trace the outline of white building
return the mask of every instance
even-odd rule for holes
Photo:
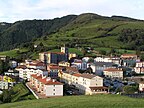
[[[39,74],[48,76],[48,71],[46,70],[39,69],[29,68],[25,67],[27,66],[22,65],[20,67],[19,65],[16,69],[18,72],[19,70],[19,77],[21,81],[24,80],[28,80],[29,81],[31,75],[34,74]]]
[[[86,70],[87,68],[87,63],[85,61],[79,60],[76,59],[71,65],[72,65],[76,66],[78,70]]]
[[[120,65],[120,61],[121,62],[119,57],[96,57],[94,60],[94,62],[110,62],[115,64]]]
[[[135,65],[134,69],[137,74],[143,74],[144,72],[144,62],[136,62],[136,67]]]
[[[42,94],[43,94],[48,97],[59,96],[63,96],[63,84],[59,82],[54,79],[52,79],[49,77],[45,77],[41,75],[37,74],[33,74],[35,75],[31,75],[30,83],[34,86],[36,87],[37,92],[38,92]]]
[[[84,57],[83,56],[82,61],[88,62],[90,58],[91,57]]]
[[[144,82],[140,82],[139,85],[139,91],[143,92],[144,90]]]
[[[90,94],[101,93],[107,93],[108,91],[106,90],[109,90],[105,87],[103,87],[103,78],[95,75],[87,74],[83,74],[71,72],[60,72],[59,74],[60,80],[70,85],[74,85],[77,89],[78,88],[80,93],[84,94],[88,94],[92,95]]]
[[[87,63],[87,67],[89,67],[89,65],[92,69],[93,73],[96,73],[98,75],[102,75],[104,70],[110,68],[116,68],[116,65],[114,63],[108,62],[98,62],[94,63]]]
[[[105,76],[112,78],[123,78],[123,70],[120,68],[108,68],[107,70],[106,68],[103,72]]]

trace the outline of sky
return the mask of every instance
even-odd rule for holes
[[[144,0],[0,0],[0,22],[8,22],[12,23],[16,21],[30,19],[28,20],[37,19],[52,19],[58,17],[67,16],[65,15],[73,14],[78,15],[84,13],[94,13],[105,16],[110,16],[114,15],[131,17],[133,18],[140,19],[144,20]]]

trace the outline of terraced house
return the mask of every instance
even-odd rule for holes
[[[63,84],[59,82],[54,79],[52,79],[49,77],[44,76],[39,74],[35,74],[31,75],[30,81],[31,85],[35,87],[37,92],[38,92],[46,96],[47,97],[59,96],[63,96]]]
[[[103,84],[103,78],[95,75],[89,74],[83,73],[85,74],[81,74],[77,72],[71,71],[72,72],[68,71],[63,71],[59,73],[59,76],[61,81],[70,85],[74,85],[77,89],[78,88],[80,93],[88,95],[88,94],[93,95],[91,94],[102,93],[108,93],[108,88],[104,87]]]

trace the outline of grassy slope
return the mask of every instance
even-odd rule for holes
[[[124,21],[117,20],[113,20],[109,18],[100,18],[95,15],[91,14],[84,14],[86,15],[81,15],[78,17],[73,21],[59,30],[60,31],[56,33],[51,35],[47,40],[39,39],[36,41],[34,42],[36,43],[40,43],[40,42],[44,43],[45,46],[50,46],[48,47],[55,46],[60,46],[64,44],[65,43],[71,43],[75,44],[74,39],[78,39],[82,42],[84,41],[82,40],[86,40],[87,42],[81,43],[81,46],[91,46],[96,48],[99,47],[104,47],[111,48],[109,47],[120,48],[125,48],[127,45],[127,43],[123,43],[117,40],[118,36],[122,29],[128,28],[135,29],[143,29],[144,25],[144,22],[142,21],[135,21],[129,20],[131,21],[123,20]]]
[[[96,95],[92,96],[71,96],[56,98],[43,99],[37,100],[24,101],[20,102],[13,103],[0,105],[1,108],[11,108],[9,107],[16,108],[143,108],[144,106],[144,100],[142,99],[137,99],[126,97],[115,95]]]
[[[28,99],[32,100],[30,99],[35,99],[35,98],[24,84],[20,83],[21,84],[18,84],[12,88],[12,89],[14,93],[12,96],[12,100],[10,101],[14,102],[22,100],[28,100],[26,99],[30,100]]]
[[[13,49],[15,50],[3,51],[5,52],[0,52],[0,55],[5,55],[10,57],[14,57],[18,56],[17,51],[19,51],[19,53],[23,53],[29,51],[26,49]]]

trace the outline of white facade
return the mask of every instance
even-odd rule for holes
[[[140,83],[139,84],[139,91],[143,92],[144,90],[144,83],[142,82]]]
[[[59,75],[60,79],[64,82],[70,85],[71,85],[71,84],[76,86],[79,90],[80,93],[87,94],[91,94],[92,92],[90,88],[91,87],[103,87],[103,78],[101,77],[89,74],[85,74],[75,73],[72,74],[63,72],[60,74]]]
[[[120,69],[112,68],[108,68],[110,69],[105,69],[103,72],[105,76],[113,78],[123,78],[123,71]]]
[[[29,81],[31,75],[34,74],[39,74],[48,76],[48,71],[44,71],[39,69],[32,69],[28,68],[24,69],[22,68],[18,68],[15,70],[19,71],[19,78],[21,78],[21,80],[25,79],[23,80],[28,80]]]
[[[82,60],[86,62],[88,62],[90,58],[88,57],[83,57]]]
[[[63,85],[45,85],[44,87],[44,91],[47,97],[48,96],[63,96]]]
[[[109,57],[103,58],[105,57],[97,57],[93,60],[96,62],[112,62],[112,61]]]
[[[87,68],[87,63],[83,61],[76,61],[71,64],[75,66],[76,66],[78,70],[86,70]]]
[[[137,62],[135,67],[134,68],[135,72],[138,74],[143,74],[144,72],[144,62]]]

